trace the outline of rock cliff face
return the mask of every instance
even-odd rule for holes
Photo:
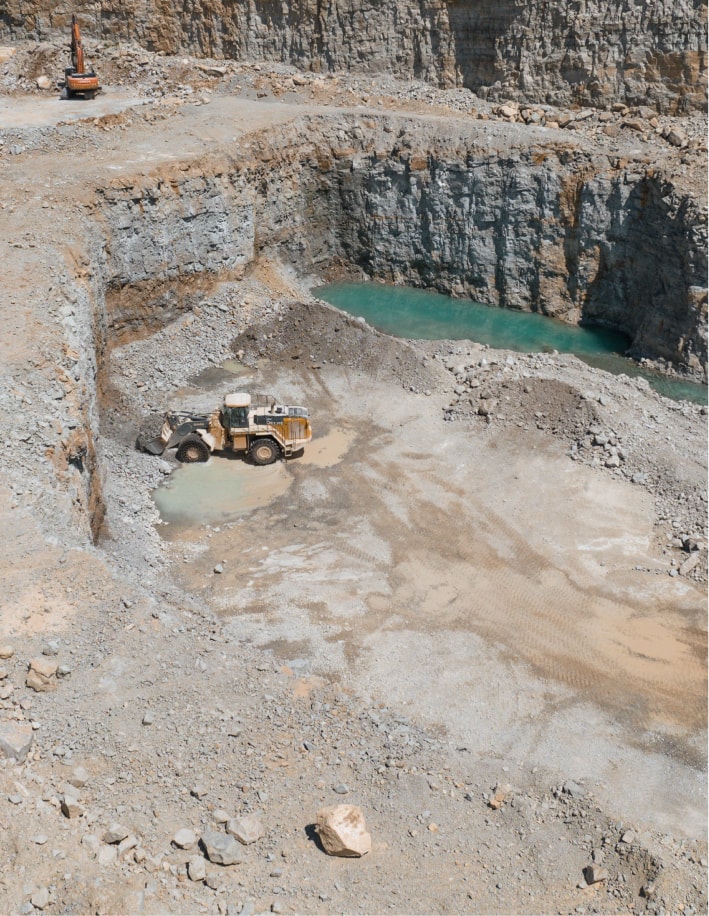
[[[0,16],[0,39],[47,38],[57,30],[66,30],[72,11],[77,13],[88,35],[106,41],[135,40],[147,48],[173,54],[186,50],[211,57],[289,62],[308,70],[388,71],[402,77],[415,77],[445,86],[462,85],[490,96],[563,104],[607,105],[618,100],[675,112],[706,105],[706,4],[701,0],[654,0],[637,4],[631,0],[529,0],[501,0],[495,3],[478,0],[328,0],[293,0],[281,3],[264,0],[234,3],[223,0],[189,0],[178,5],[160,0],[105,0],[100,4],[63,0],[7,0]]]
[[[305,273],[327,268],[333,261],[355,264],[373,277],[431,287],[507,307],[604,324],[628,334],[635,356],[662,357],[704,373],[706,365],[706,216],[695,203],[648,170],[631,166],[616,167],[569,148],[521,149],[495,155],[477,145],[478,136],[460,137],[459,129],[412,125],[395,133],[389,124],[351,118],[334,125],[313,120],[240,149],[239,165],[216,162],[196,173],[178,172],[138,185],[116,183],[102,192],[95,217],[103,223],[106,241],[103,262],[110,333],[115,336],[172,317],[175,311],[192,305],[209,276],[239,272],[260,253],[275,251]]]

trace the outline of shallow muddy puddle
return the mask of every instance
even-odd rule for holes
[[[249,513],[269,503],[286,492],[293,480],[282,461],[266,467],[253,466],[238,458],[212,457],[208,462],[183,465],[172,473],[165,484],[153,492],[153,498],[164,522],[179,525],[224,523]]]
[[[254,370],[241,364],[237,360],[227,359],[219,366],[209,366],[187,380],[189,386],[205,389],[209,389],[226,384],[233,385],[238,377],[240,384],[251,380],[254,374]]]
[[[344,457],[355,438],[355,430],[336,427],[323,436],[316,438],[307,446],[301,459],[301,463],[322,468],[331,467],[339,463]]]

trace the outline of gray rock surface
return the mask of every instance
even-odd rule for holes
[[[415,3],[399,0],[373,4],[350,0],[322,7],[311,0],[285,3],[277,8],[262,0],[247,5],[218,2],[187,8],[138,0],[127,9],[120,0],[105,0],[99,13],[90,3],[59,0],[45,17],[41,0],[9,0],[0,31],[0,38],[38,38],[49,29],[65,29],[72,11],[80,14],[82,25],[97,41],[137,40],[142,46],[172,54],[188,51],[217,58],[287,61],[310,71],[348,70],[366,73],[389,71],[405,78],[417,77],[444,86],[461,85],[499,97],[602,105],[614,100],[675,110],[681,105],[701,105],[705,97],[704,58],[706,19],[699,4],[690,0],[658,0],[651,4],[628,4],[620,0],[591,0],[583,4],[518,3],[509,0],[493,5],[464,2],[451,5],[438,0]]]
[[[202,843],[209,860],[214,863],[227,866],[243,862],[243,858],[242,847],[233,837],[223,833],[215,831],[206,831],[202,836]]]

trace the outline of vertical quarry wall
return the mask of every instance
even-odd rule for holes
[[[313,71],[344,69],[363,72],[387,71],[406,78],[414,77],[445,86],[461,85],[495,97],[524,99],[559,104],[579,103],[604,106],[620,99],[632,104],[647,104],[664,111],[676,112],[706,105],[707,8],[704,0],[562,0],[550,3],[545,0],[417,0],[292,0],[276,3],[271,0],[188,0],[180,4],[157,0],[103,0],[101,4],[64,0],[6,0],[0,13],[0,39],[43,38],[67,27],[72,12],[79,14],[81,23],[94,40],[135,40],[147,48],[173,54],[183,51],[214,57],[288,62]]]
[[[115,336],[170,319],[177,310],[190,307],[208,276],[241,272],[258,253],[276,251],[305,274],[336,262],[356,265],[373,277],[431,287],[507,307],[604,324],[627,333],[636,356],[662,357],[702,373],[706,364],[706,212],[649,169],[620,168],[569,148],[523,149],[493,155],[470,138],[417,123],[394,133],[386,121],[364,128],[357,117],[334,124],[305,118],[305,124],[240,147],[238,162],[216,162],[163,173],[135,185],[122,180],[101,191],[94,216],[104,225],[103,274],[105,278],[109,332]]]

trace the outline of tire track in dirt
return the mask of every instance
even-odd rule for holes
[[[632,618],[640,612],[635,607],[595,594],[571,581],[567,573],[549,563],[519,532],[498,513],[473,501],[468,493],[461,502],[462,488],[424,469],[417,469],[417,479],[451,494],[455,504],[442,508],[430,501],[406,500],[412,524],[400,542],[391,576],[394,605],[404,604],[410,614],[420,608],[419,619],[428,629],[436,626],[469,628],[492,644],[504,647],[504,656],[526,662],[541,676],[555,680],[641,726],[648,726],[659,717],[689,728],[701,726],[706,701],[700,666],[692,657],[671,665],[661,656],[655,658],[632,651],[632,635],[617,628],[632,629]],[[439,580],[458,582],[459,592],[432,612],[430,583]],[[675,641],[680,657],[683,642],[692,650],[693,641],[667,632]],[[416,601],[417,582],[429,599]],[[403,485],[415,492],[417,480],[409,478]]]

